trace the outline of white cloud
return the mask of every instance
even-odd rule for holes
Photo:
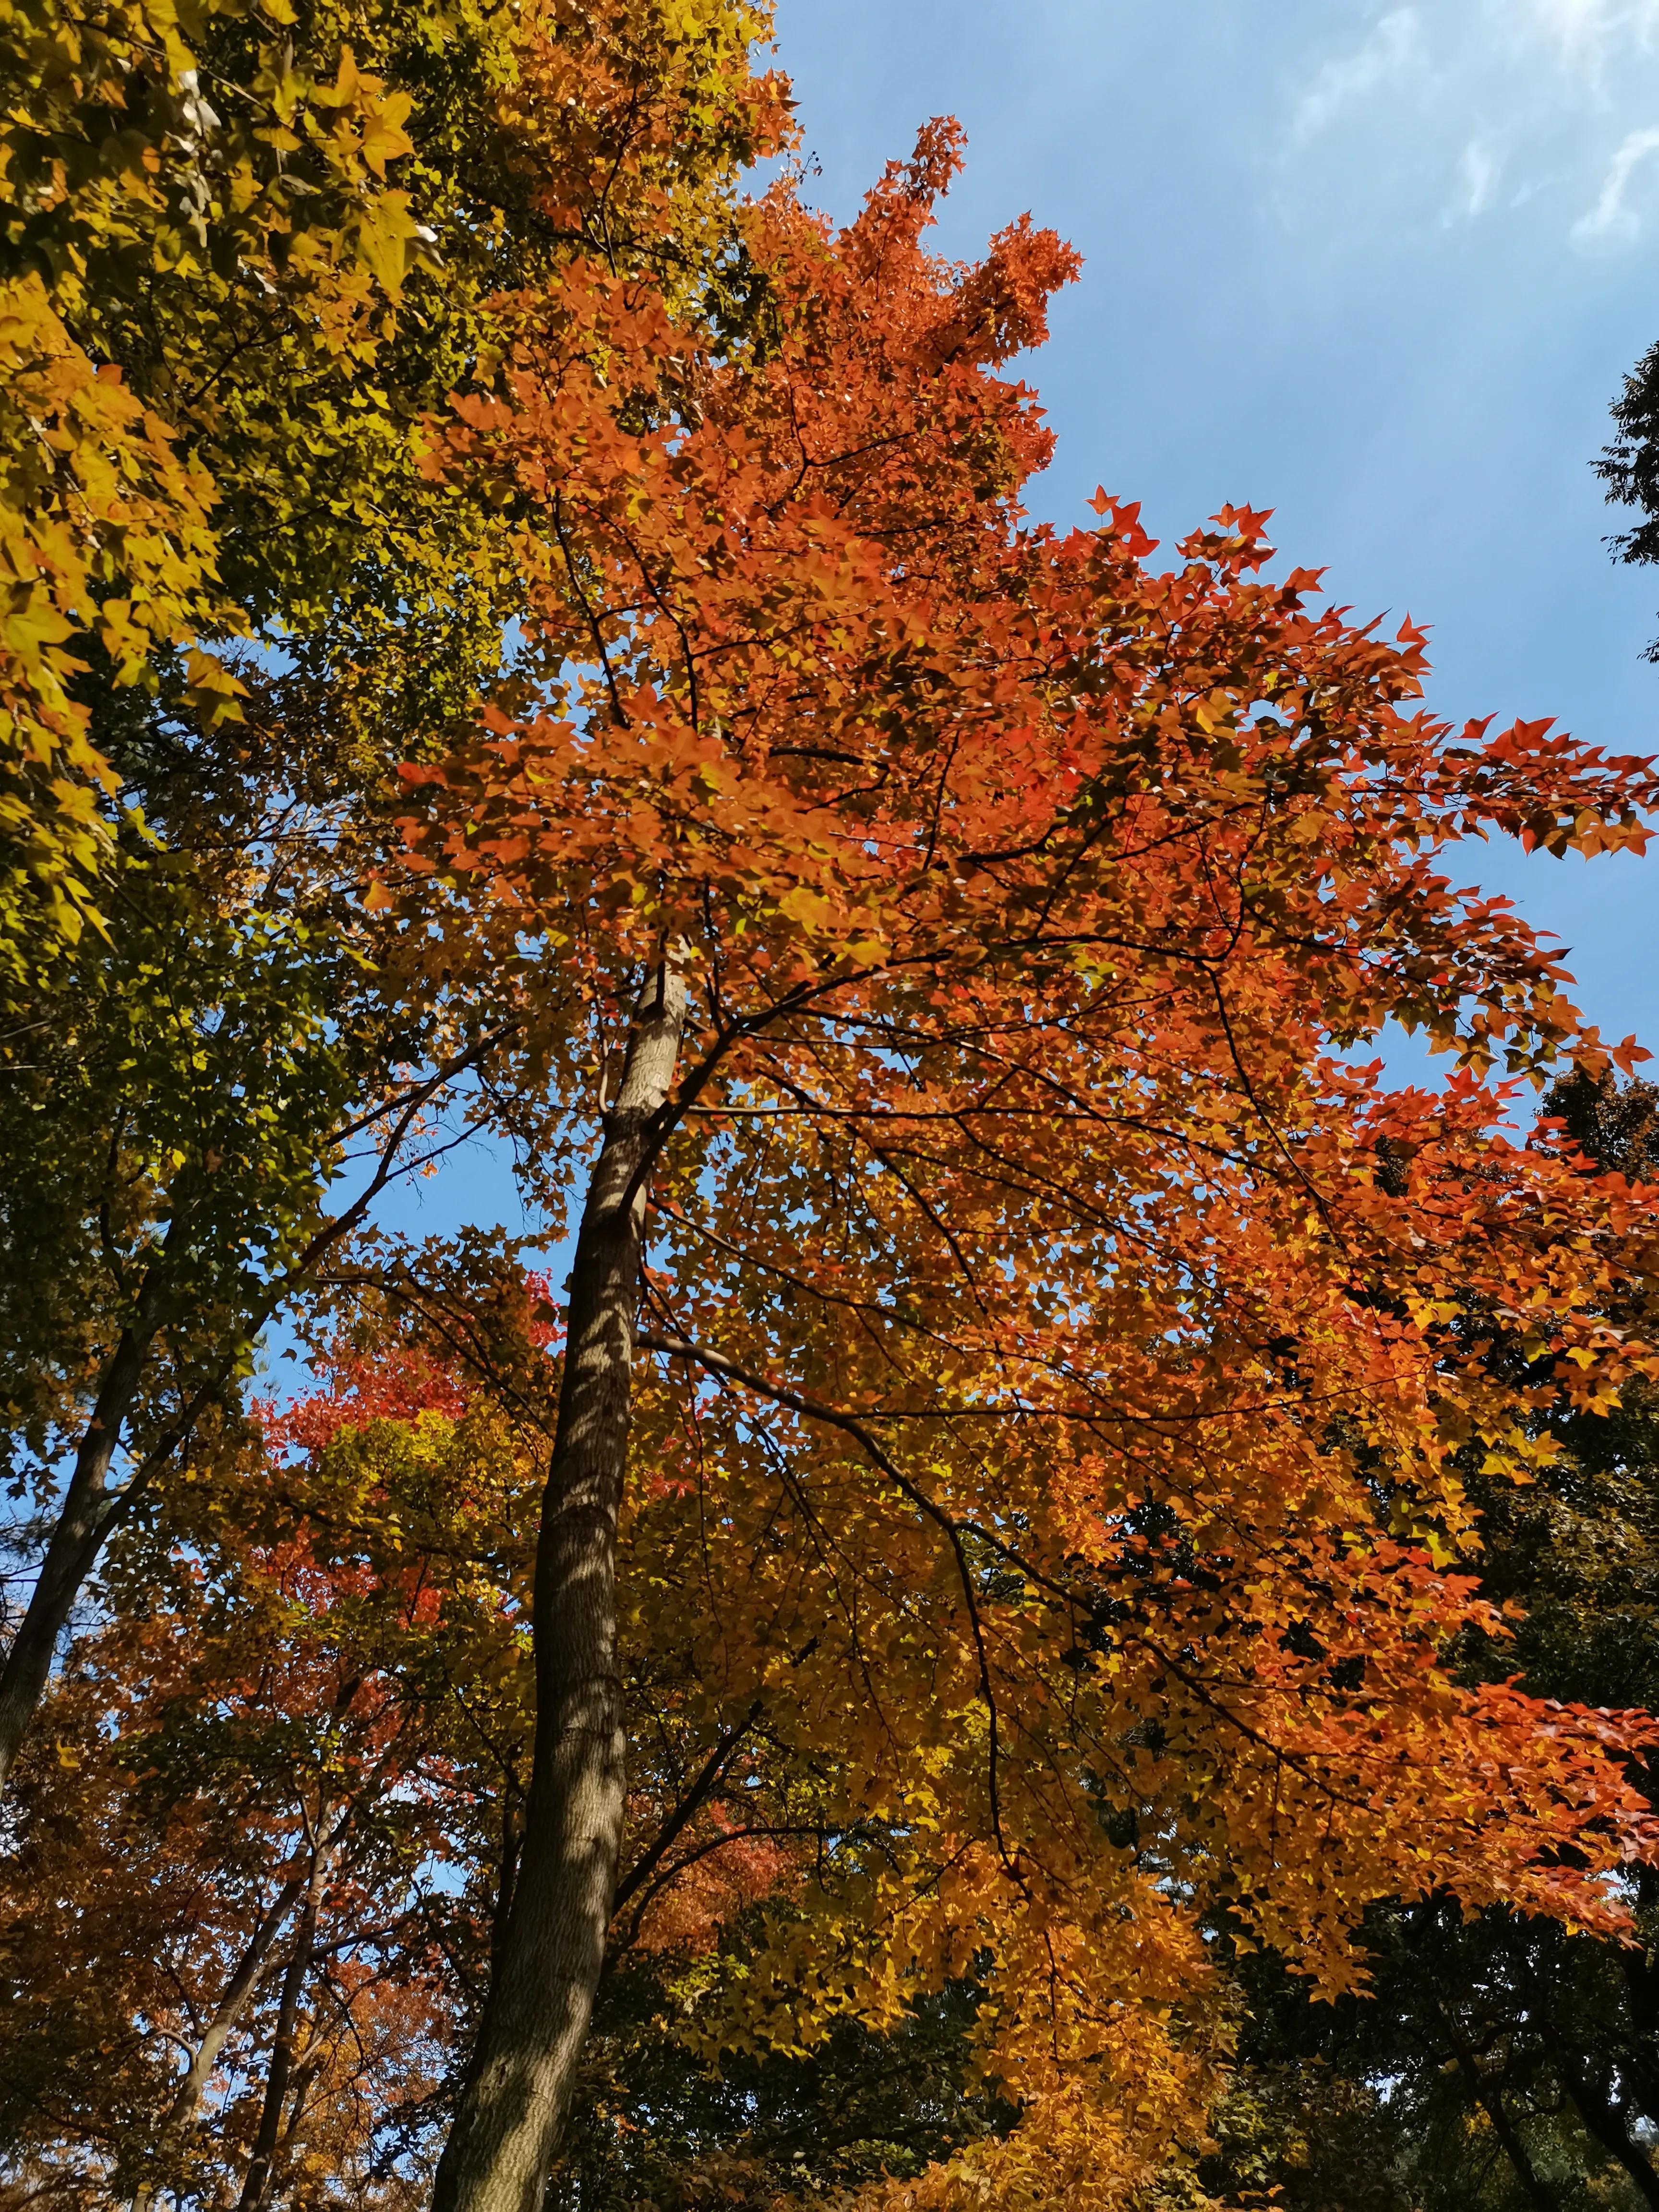
[[[1467,250],[1478,255],[1510,251],[1521,227],[1541,252],[1613,252],[1638,240],[1659,240],[1659,0],[1439,0],[1432,8],[1424,0],[1303,0],[1302,65],[1274,149],[1273,200],[1285,226],[1346,252],[1362,237],[1377,242],[1480,229]]]
[[[1458,216],[1473,219],[1483,213],[1492,204],[1502,167],[1502,159],[1482,139],[1472,139],[1463,149],[1458,166],[1458,194],[1445,218],[1449,222]]]
[[[1364,100],[1386,85],[1416,74],[1425,58],[1416,9],[1408,7],[1394,9],[1379,19],[1366,42],[1350,56],[1324,64],[1302,97],[1292,124],[1293,136],[1304,141],[1321,133],[1343,110]]]
[[[1630,131],[1615,151],[1605,175],[1598,198],[1573,227],[1573,240],[1582,245],[1609,244],[1633,238],[1639,230],[1639,219],[1627,204],[1626,192],[1633,173],[1659,146],[1659,128],[1649,126]]]
[[[1659,40],[1659,0],[1528,0],[1532,25],[1553,46],[1563,60],[1592,76],[1599,75],[1614,52],[1623,45],[1650,48]],[[1499,8],[1507,10],[1514,0],[1499,0]]]

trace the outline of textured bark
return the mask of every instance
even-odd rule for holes
[[[615,1547],[626,1463],[639,1272],[649,1164],[677,1065],[684,1009],[684,981],[665,965],[653,975],[633,1022],[622,1077],[585,1205],[570,1283],[567,1344],[556,1429],[538,1536],[533,1615],[538,1705],[533,1765],[512,1903],[465,2087],[435,2180],[434,2212],[538,2212],[600,1976],[623,1832],[625,1738],[616,1640]]]
[[[3,1790],[18,1749],[46,1691],[58,1638],[70,1619],[76,1598],[114,1522],[108,1481],[123,1429],[139,1389],[155,1329],[153,1324],[125,1329],[112,1354],[78,1449],[64,1500],[25,1614],[0,1668],[0,1791]]]

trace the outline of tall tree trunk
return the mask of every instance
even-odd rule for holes
[[[650,1158],[678,1057],[685,1003],[684,980],[665,963],[651,977],[633,1021],[621,1080],[585,1205],[570,1283],[567,1343],[556,1428],[538,1535],[533,1613],[538,1703],[532,1770],[512,1903],[470,2070],[435,2180],[434,2212],[538,2212],[599,1979],[623,1832],[625,1737],[616,1644],[615,1545],[626,1464],[639,1272]]]
[[[64,1499],[26,1613],[0,1669],[0,1792],[3,1790],[20,1744],[45,1692],[58,1640],[112,1522],[108,1480],[125,1424],[137,1398],[155,1330],[153,1321],[124,1329],[108,1365],[79,1447]]]

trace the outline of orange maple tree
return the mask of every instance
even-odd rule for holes
[[[1510,1085],[1565,1055],[1605,1065],[1554,955],[1504,903],[1454,888],[1440,857],[1459,838],[1498,830],[1553,852],[1642,848],[1655,775],[1535,725],[1447,726],[1423,708],[1424,634],[1388,641],[1319,605],[1314,573],[1269,578],[1265,514],[1228,508],[1159,570],[1133,508],[1098,496],[1097,529],[1030,526],[1020,489],[1052,450],[1032,394],[1008,373],[1076,263],[1054,235],[1017,223],[966,268],[930,256],[923,235],[960,153],[953,126],[933,125],[836,234],[781,185],[750,211],[745,244],[770,284],[769,342],[738,362],[681,325],[654,285],[583,264],[558,299],[519,301],[495,397],[467,400],[430,460],[434,474],[489,489],[512,524],[532,611],[520,665],[474,753],[408,772],[413,867],[453,889],[453,927],[533,957],[591,1103],[545,1176],[585,1176],[535,1582],[537,1740],[517,1889],[436,2197],[440,2212],[528,2212],[541,2189],[599,1979],[627,1816],[625,1665],[660,1652],[711,1778],[742,1773],[730,1838],[793,1853],[758,1954],[698,1986],[707,2044],[804,2047],[846,2011],[878,2023],[969,1966],[983,1983],[979,2063],[1024,2118],[1008,2139],[937,2170],[904,2201],[1118,2203],[1196,2130],[1227,2048],[1227,2001],[1204,1927],[1218,1913],[1333,1991],[1358,1975],[1347,1934],[1369,1899],[1442,1891],[1617,1929],[1620,1865],[1655,1841],[1619,1754],[1659,1740],[1653,1723],[1456,1686],[1449,1649],[1468,1626],[1504,1632],[1478,1593],[1468,1470],[1526,1475],[1548,1452],[1544,1407],[1605,1405],[1654,1355],[1606,1317],[1654,1262],[1651,1199],[1510,1133]],[[1392,1020],[1456,1055],[1441,1091],[1394,1090],[1369,1049]]]
[[[526,1605],[551,1366],[545,1281],[468,1261],[465,1287],[424,1255],[377,1249],[377,1280],[347,1290],[307,1390],[201,1458],[164,1516],[126,1532],[109,1565],[108,1615],[76,1642],[19,1776],[0,1914],[0,2117],[9,2182],[35,2198],[79,2207],[185,2197],[257,2210],[269,2203],[419,2205],[463,2039],[514,1889],[530,1737]],[[750,1904],[774,1892],[797,1857],[781,1839],[738,1834],[742,1784],[760,1765],[734,1746],[715,1774],[687,1770],[696,1722],[659,1661],[629,1680],[631,1864],[622,1882],[615,1952],[695,1963]]]
[[[481,1759],[442,1692],[445,1669],[489,1648],[493,1617],[442,1582],[418,1504],[456,1457],[447,1433],[341,1431],[305,1470],[232,1467],[197,1486],[198,1522],[169,1560],[130,1540],[112,1573],[149,1602],[79,1640],[47,1708],[46,1736],[21,1767],[0,1930],[6,2026],[0,2036],[0,2101],[12,2182],[48,2202],[149,2207],[161,2193],[254,2209],[270,2202],[414,2203],[413,2173],[465,1988],[457,1972],[480,1952],[468,1881]],[[478,1522],[495,1474],[473,1431],[465,1483],[451,1480],[446,1534]],[[356,1558],[343,1558],[337,1530],[348,1504],[359,1507]]]

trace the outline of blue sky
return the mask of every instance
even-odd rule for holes
[[[1051,343],[1029,366],[1060,439],[1056,462],[1033,496],[1038,513],[1070,524],[1097,485],[1143,501],[1149,527],[1167,543],[1229,500],[1272,507],[1286,560],[1328,567],[1329,591],[1361,614],[1409,611],[1432,629],[1435,708],[1449,714],[1547,715],[1613,750],[1659,751],[1659,671],[1640,657],[1659,625],[1659,572],[1614,568],[1602,541],[1620,524],[1589,465],[1610,434],[1607,406],[1659,325],[1659,0],[1429,0],[1407,7],[1346,0],[781,0],[777,62],[794,80],[805,146],[820,165],[808,196],[840,218],[927,116],[951,112],[968,127],[969,165],[936,234],[944,250],[965,257],[1023,210],[1063,232],[1085,256],[1083,279],[1058,302]],[[1584,866],[1474,848],[1468,872],[1571,945],[1581,1004],[1615,1037],[1633,1030],[1659,1052],[1659,858]]]
[[[1024,210],[1065,233],[1086,257],[1083,279],[1059,301],[1051,343],[1029,364],[1060,437],[1056,463],[1034,492],[1037,512],[1069,524],[1097,484],[1143,501],[1148,525],[1166,544],[1228,500],[1273,507],[1286,562],[1327,566],[1332,594],[1362,614],[1409,611],[1433,630],[1433,705],[1448,714],[1548,715],[1612,750],[1659,751],[1659,671],[1640,657],[1659,627],[1659,574],[1613,566],[1602,541],[1618,522],[1591,471],[1621,379],[1659,331],[1659,0],[1428,0],[1412,7],[1344,0],[781,0],[777,62],[794,79],[813,200],[842,218],[888,158],[908,152],[921,120],[949,112],[968,127],[970,160],[937,233],[943,250],[966,257]],[[1526,860],[1515,848],[1471,848],[1467,872],[1571,945],[1581,1003],[1613,1038],[1635,1031],[1659,1053],[1659,861]],[[526,1226],[504,1157],[475,1146],[398,1199],[395,1217],[419,1235],[484,1217]],[[1389,1061],[1407,1079],[1425,1066],[1408,1048]]]

